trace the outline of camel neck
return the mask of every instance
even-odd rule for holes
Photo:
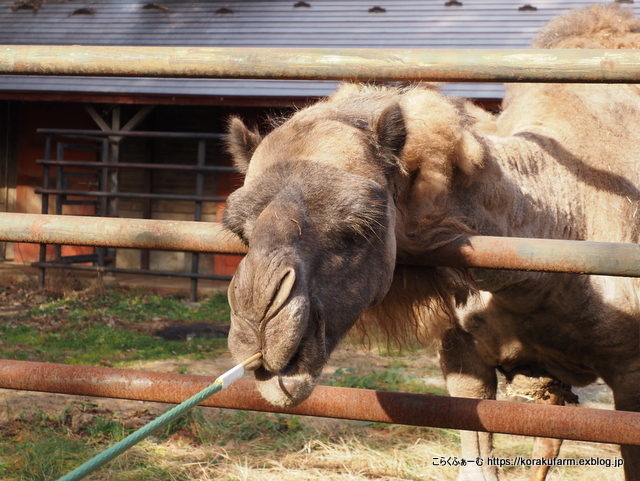
[[[480,235],[576,239],[581,238],[584,228],[580,214],[579,201],[581,193],[577,185],[572,185],[565,169],[537,144],[529,139],[515,136],[510,138],[490,137],[490,152],[482,173],[469,187],[453,193],[453,213],[463,218],[466,225]]]

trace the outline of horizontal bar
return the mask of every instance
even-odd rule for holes
[[[154,270],[140,269],[133,269],[103,266],[95,266],[77,265],[53,262],[34,262],[30,264],[32,267],[45,268],[56,268],[68,270],[76,270],[92,272],[106,272],[139,275],[145,275],[165,277],[188,278],[202,280],[207,280],[230,281],[232,276],[212,274],[207,274],[179,271]]]
[[[59,264],[69,264],[78,263],[93,262],[97,262],[98,258],[98,254],[79,254],[81,255],[64,256],[60,257],[56,262]]]
[[[124,137],[162,138],[173,139],[189,139],[212,140],[216,140],[224,138],[227,134],[219,133],[194,133],[172,132],[146,131],[126,131],[112,130],[104,131],[92,130],[39,128],[36,132],[40,134],[59,135],[63,135],[72,137],[77,136],[111,137],[111,136]]]
[[[87,200],[83,201],[77,200],[64,200],[61,205],[80,205],[97,206],[98,202],[94,200],[94,201]]]
[[[203,406],[283,413],[444,428],[622,444],[640,445],[640,413],[462,398],[319,386],[305,402],[293,409],[277,408],[269,404],[261,397],[252,381],[239,380],[227,389],[203,402]],[[175,374],[6,360],[0,360],[0,388],[169,403],[178,404],[211,384],[215,377]]]
[[[246,247],[232,234],[224,230],[220,224],[205,222],[131,219],[8,213],[0,213],[0,242],[16,242],[128,248],[241,254],[246,252]],[[579,241],[471,236],[463,236],[448,245],[418,257],[398,259],[398,263],[440,266],[593,274],[632,277],[640,277],[640,245]]]
[[[114,218],[87,216],[29,214],[13,213],[0,213],[0,242],[21,242],[43,244],[52,244],[160,250],[242,254],[247,250],[240,240],[217,223],[204,222]]]
[[[548,82],[567,82],[636,83],[640,81],[640,52],[636,50],[602,50],[568,49],[535,50],[531,49],[488,49],[466,50],[438,49],[350,49],[320,48],[232,48],[160,47],[55,46],[2,45],[0,49],[0,75],[108,76],[129,77],[289,79],[330,80],[399,81]]]
[[[78,144],[73,144],[66,142],[60,142],[59,144],[63,149],[76,150],[90,151],[95,152],[99,152],[101,149],[101,147],[88,145]]]
[[[173,194],[160,194],[132,192],[117,192],[74,190],[52,189],[46,189],[38,188],[33,191],[37,194],[62,195],[71,196],[105,198],[120,198],[141,199],[162,200],[189,201],[214,202],[226,202],[227,197],[217,196],[205,196]]]
[[[456,267],[462,268],[467,267],[495,269],[606,275],[626,277],[640,277],[640,244],[581,241],[483,236],[462,236],[447,245],[418,257],[400,259],[398,262],[407,264]]]
[[[172,170],[193,171],[216,172],[237,172],[236,168],[229,166],[205,166],[178,164],[137,163],[120,163],[89,161],[75,161],[55,160],[37,159],[35,163],[44,165],[59,166],[78,167],[96,169],[115,169],[128,168],[158,170]]]
[[[65,171],[67,172],[63,172],[64,177],[67,178],[76,178],[93,179],[97,179],[98,177],[97,173],[78,172],[70,171]]]

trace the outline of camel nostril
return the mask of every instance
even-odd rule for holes
[[[292,293],[296,278],[295,270],[292,268],[285,269],[285,271],[268,307],[264,320],[268,320],[275,316],[275,315],[286,302],[288,300]]]
[[[235,296],[236,298],[235,287],[235,276],[233,276],[230,282],[228,289],[228,302],[230,307],[232,311],[237,311],[237,306]]]

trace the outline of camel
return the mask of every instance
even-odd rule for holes
[[[296,112],[264,137],[237,118],[230,119],[228,146],[238,169],[245,173],[244,185],[230,196],[222,223],[249,247],[228,289],[232,315],[229,348],[239,362],[260,350],[264,358],[251,364],[260,393],[275,406],[294,406],[309,397],[334,347],[358,321],[362,327],[377,324],[388,337],[403,342],[436,341],[448,390],[452,396],[495,399],[498,369],[508,377],[534,373],[573,386],[586,386],[600,377],[613,389],[616,410],[640,411],[640,280],[627,278],[532,272],[411,266],[403,263],[467,234],[638,243],[640,215],[640,89],[637,85],[509,84],[501,112],[496,118],[464,100],[445,97],[429,85],[397,86],[345,83],[328,98]],[[538,35],[535,48],[640,48],[640,21],[623,7],[598,5],[553,19]],[[492,438],[490,433],[462,432],[461,445],[463,459],[491,457]],[[497,480],[498,469],[470,462],[459,471],[459,480]],[[640,480],[640,446],[621,446],[626,478]]]

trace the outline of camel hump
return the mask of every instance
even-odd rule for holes
[[[618,3],[598,4],[585,8],[572,10],[567,14],[551,20],[547,26],[541,29],[533,43],[533,48],[544,48],[629,49],[640,48],[640,19],[635,18],[632,9],[621,7]]]

